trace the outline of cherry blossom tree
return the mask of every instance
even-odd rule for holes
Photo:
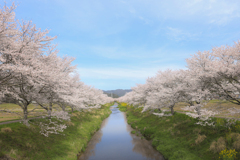
[[[154,92],[152,92],[148,99],[149,104],[153,103],[158,104],[160,108],[165,107],[169,107],[173,116],[174,112],[174,109],[173,109],[176,103],[183,101],[183,97],[185,94],[182,85],[183,76],[181,71],[179,70],[174,70],[176,71],[171,70],[168,70],[164,71],[159,71],[157,75],[155,80],[155,84],[156,88]]]
[[[73,109],[79,110],[82,108],[99,108],[103,104],[114,100],[113,99],[103,94],[103,92],[90,86],[88,86],[81,82],[76,70],[76,66],[71,65],[74,59],[67,56],[59,58],[56,46],[51,43],[57,37],[52,37],[48,36],[49,31],[39,29],[30,21],[20,21],[15,18],[14,8],[16,8],[13,2],[11,7],[4,6],[4,7],[0,9],[0,86],[0,100],[3,102],[9,100],[13,103],[18,104],[23,110],[24,120],[24,124],[28,124],[28,113],[30,112],[28,109],[29,104],[35,102],[48,112],[48,118],[51,118],[53,104],[59,104],[64,112],[66,106],[70,106]]]
[[[159,71],[155,77],[149,78],[147,79],[146,84],[140,85],[136,85],[138,86],[132,88],[132,92],[131,92],[122,98],[120,98],[120,101],[124,101],[134,105],[139,105],[144,104],[144,111],[148,109],[160,109],[164,107],[169,107],[173,115],[174,113],[174,107],[176,103],[180,102],[184,102],[189,103],[190,107],[194,105],[194,103],[200,104],[204,100],[209,99],[209,91],[206,89],[204,84],[193,76],[192,76],[188,70],[167,70],[165,71]]]
[[[131,89],[134,90],[125,96],[133,95],[131,97],[130,103],[135,104],[139,104],[143,103],[144,107],[143,111],[144,111],[150,108],[157,108],[159,109],[164,107],[168,107],[171,109],[171,113],[174,114],[174,109],[172,108],[176,105],[175,104],[181,101],[183,101],[183,97],[185,96],[185,91],[183,87],[183,83],[184,75],[181,73],[184,71],[178,70],[175,71],[171,70],[168,70],[164,71],[159,71],[155,77],[149,78],[147,79],[146,84],[142,85],[139,85]],[[124,98],[120,99],[123,100]]]
[[[11,97],[12,101],[17,104],[23,109],[24,117],[24,123],[27,123],[27,118],[28,112],[27,108],[29,104],[33,101],[33,97],[37,94],[36,90],[41,84],[38,74],[42,72],[41,68],[42,64],[41,60],[45,52],[43,51],[48,48],[50,43],[54,38],[47,36],[48,31],[42,31],[30,22],[24,22],[18,23],[18,27],[15,27],[17,22],[12,25],[12,21],[14,20],[14,14],[13,12],[14,6],[9,8],[5,6],[1,11],[2,15],[11,15],[8,19],[4,18],[1,20],[5,23],[1,29],[1,33],[5,32],[9,24],[12,31],[8,34],[14,34],[13,36],[6,34],[1,37],[1,43],[2,43],[0,52],[1,75],[4,75],[4,77],[1,76],[1,95],[8,95],[8,97]],[[6,77],[11,77],[10,79]]]
[[[228,46],[214,47],[211,51],[207,51],[199,52],[186,60],[190,71],[192,75],[199,79],[202,83],[204,83],[206,87],[212,95],[218,95],[220,99],[225,99],[233,103],[240,105],[240,101],[237,95],[239,94],[240,88],[240,82],[239,75],[240,71],[239,69],[240,63],[239,59],[240,49],[240,40],[232,46]]]
[[[73,73],[76,67],[75,66],[71,66],[71,62],[75,59],[69,57],[61,58],[56,55],[56,53],[52,54],[54,55],[50,54],[49,56],[45,57],[44,64],[44,70],[47,74],[43,75],[42,80],[44,84],[39,91],[39,94],[35,101],[36,101],[38,105],[39,105],[46,110],[48,114],[48,118],[51,118],[51,114],[53,105],[58,103],[61,102],[62,104],[68,102],[69,100],[66,95],[71,95],[74,93],[70,93],[72,88],[70,81],[71,83],[71,79],[70,74]]]
[[[14,3],[13,3],[11,7],[7,7],[6,4],[0,9],[0,22],[1,20],[0,27],[0,92],[1,90],[0,96],[2,96],[4,91],[6,91],[6,85],[10,82],[10,78],[11,80],[13,74],[9,71],[11,60],[9,57],[9,52],[10,54],[15,51],[11,50],[14,48],[14,43],[17,39],[18,30],[17,29],[17,24],[15,20],[15,13],[13,12],[16,7]]]
[[[148,109],[168,107],[171,109],[171,113],[175,114],[173,109],[176,103],[181,102],[185,102],[189,104],[188,110],[194,110],[196,114],[189,113],[190,116],[201,118],[211,116],[218,113],[216,112],[207,110],[202,108],[207,102],[217,96],[220,99],[224,99],[236,104],[240,105],[240,98],[239,100],[240,88],[240,40],[232,46],[228,46],[214,47],[208,51],[198,52],[190,58],[186,59],[187,63],[187,70],[174,70],[159,71],[156,76],[147,79],[146,83],[132,87],[132,92],[126,94],[125,96],[118,99],[120,101],[126,102],[133,105],[144,106],[144,111]],[[231,112],[237,112],[236,110],[232,109]]]

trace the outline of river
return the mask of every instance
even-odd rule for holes
[[[132,128],[127,122],[125,113],[120,111],[117,107],[117,104],[115,104],[111,107],[112,113],[108,118],[104,120],[101,127],[94,135],[90,141],[84,153],[80,156],[78,160],[164,160],[163,156],[157,151],[153,148],[150,142],[135,135],[136,134],[131,134]]]

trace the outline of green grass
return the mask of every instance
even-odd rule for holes
[[[181,113],[177,113],[173,116],[167,117],[159,117],[152,114],[148,112],[141,113],[142,108],[135,108],[131,106],[124,106],[119,105],[119,109],[122,111],[126,111],[127,119],[132,128],[139,130],[144,137],[149,140],[152,140],[152,144],[166,159],[171,160],[208,160],[219,159],[219,154],[210,151],[210,147],[211,143],[221,137],[226,137],[231,132],[240,133],[240,131],[232,129],[231,131],[221,125],[226,123],[225,119],[216,118],[212,119],[217,122],[216,127],[205,126],[196,125],[197,120],[190,117],[186,115]],[[206,138],[201,142],[197,142],[198,137],[199,135],[204,136],[205,134]],[[227,144],[227,148],[230,149],[232,148],[231,143]],[[240,159],[240,154],[238,153],[236,158]]]
[[[118,107],[120,111],[125,112],[127,111],[127,107],[126,106],[118,105],[117,109]]]
[[[40,129],[38,124],[47,120],[45,119],[40,119],[30,120],[31,127],[27,127],[20,123],[15,123],[4,125],[0,125],[0,159],[5,156],[11,157],[16,159],[33,160],[48,160],[46,159],[55,160],[72,160],[77,158],[77,154],[84,152],[88,142],[91,138],[94,133],[99,129],[103,120],[108,117],[111,112],[109,108],[112,103],[104,106],[100,109],[93,109],[87,112],[74,112],[71,117],[71,123],[67,122],[62,122],[70,125],[66,129],[63,133],[57,134],[52,134],[48,137],[43,136],[39,133]],[[7,127],[11,128],[12,132],[5,132],[1,131],[2,128],[7,128]]]

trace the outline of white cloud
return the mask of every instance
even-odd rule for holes
[[[129,11],[130,13],[135,14],[136,12],[136,10],[132,8],[133,9],[129,9]]]
[[[213,23],[219,25],[225,24],[235,19],[235,18],[239,18],[240,12],[240,0],[234,0],[231,1],[227,0],[217,0],[219,1],[213,0],[171,0],[166,1],[152,0],[144,0],[140,1],[136,0],[127,0],[128,5],[135,9],[139,16],[146,16],[157,19],[164,20],[168,19],[190,21],[200,21],[204,23]]]
[[[187,53],[179,50],[176,52],[175,50],[167,49],[168,45],[162,44],[157,48],[149,48],[145,46],[132,47],[116,46],[88,46],[88,47],[92,54],[93,53],[99,56],[111,59],[141,59],[146,61],[148,59],[164,59],[172,55],[176,56],[176,54],[178,54],[177,56],[185,56],[186,54]]]
[[[91,0],[87,1],[77,1],[55,0],[55,4],[60,6],[62,8],[61,17],[65,24],[65,28],[70,28],[76,31],[80,30],[100,37],[102,36],[113,35],[127,31],[135,20],[141,20],[145,25],[155,26],[170,20],[177,21],[176,23],[196,23],[204,25],[225,25],[230,22],[236,20],[240,17],[240,1],[238,0],[190,0],[170,0],[166,1],[162,0],[146,0],[110,1],[105,0],[99,1],[95,1]]]
[[[150,20],[141,16],[139,16],[140,21],[141,20],[146,24],[150,24]]]
[[[156,72],[160,70],[165,70],[169,68],[172,69],[182,69],[183,67],[175,65],[169,65],[167,66],[151,67],[143,66],[143,68],[112,68],[114,67],[108,68],[78,68],[78,71],[80,75],[80,77],[84,78],[103,79],[136,79],[134,80],[141,79],[145,79],[149,77],[155,76]]]
[[[202,34],[200,33],[190,33],[189,31],[185,31],[180,29],[171,27],[167,27],[167,34],[170,40],[171,39],[172,39],[176,41],[188,40],[191,39],[189,40],[194,40],[198,39],[198,37]]]

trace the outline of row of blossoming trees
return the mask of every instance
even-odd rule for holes
[[[198,52],[186,60],[187,64],[187,69],[183,70],[173,70],[159,71],[155,77],[149,78],[147,79],[145,84],[140,84],[132,88],[132,92],[127,93],[125,96],[120,98],[119,101],[126,102],[133,105],[144,106],[144,110],[151,108],[156,108],[160,109],[163,107],[168,107],[171,109],[171,113],[174,114],[174,107],[177,102],[185,102],[189,104],[189,106],[194,106],[195,111],[200,115],[201,106],[207,101],[217,97],[217,98],[226,100],[238,105],[240,105],[240,100],[238,96],[240,92],[240,40],[232,46],[227,46],[215,47],[208,51]]]
[[[47,111],[50,119],[51,115],[53,104],[57,104],[62,108],[63,112],[68,105],[72,108],[79,109],[87,107],[100,107],[100,105],[111,101],[112,99],[108,97],[101,91],[92,87],[88,86],[81,82],[79,76],[76,72],[76,67],[71,64],[74,59],[66,56],[62,58],[57,55],[58,52],[55,48],[56,46],[50,43],[57,37],[51,37],[47,35],[49,31],[39,29],[30,21],[16,20],[14,10],[16,8],[13,3],[11,7],[3,6],[0,10],[0,100],[2,103],[10,100],[13,103],[17,104],[22,108],[24,115],[24,123],[27,123],[28,109],[29,104],[36,103]]]

